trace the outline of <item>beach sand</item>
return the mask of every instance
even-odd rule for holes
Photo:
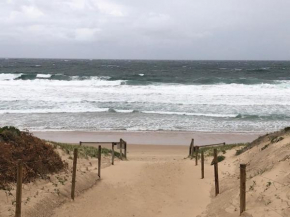
[[[31,131],[34,135],[40,138],[53,141],[71,143],[79,143],[79,141],[87,142],[96,141],[108,142],[119,141],[120,138],[124,139],[127,143],[131,144],[162,145],[189,145],[193,137],[196,145],[204,145],[209,144],[226,142],[228,144],[235,143],[239,143],[250,142],[257,138],[266,133],[226,133],[204,132],[164,131],[144,131],[140,132],[116,131],[101,131],[97,132],[75,131]]]
[[[186,217],[196,216],[201,217],[223,216],[230,217],[239,217],[239,167],[241,163],[247,163],[247,209],[242,216],[269,217],[290,216],[289,204],[290,199],[289,182],[290,174],[288,170],[290,163],[290,132],[282,131],[263,136],[256,141],[251,149],[240,155],[236,156],[236,148],[219,153],[226,157],[224,161],[219,163],[220,193],[216,198],[214,194],[214,168],[210,165],[212,157],[205,157],[205,179],[201,179],[201,170],[200,163],[196,166],[195,161],[188,158],[189,139],[188,145],[167,145],[161,144],[141,145],[159,136],[161,132],[144,134],[150,136],[136,144],[128,143],[128,160],[121,161],[116,158],[115,165],[111,166],[111,156],[103,156],[102,175],[99,181],[96,176],[97,164],[97,159],[80,159],[78,164],[76,188],[76,197],[74,201],[70,201],[70,186],[72,161],[63,151],[60,156],[68,162],[69,166],[68,172],[63,174],[57,174],[51,177],[52,182],[40,181],[33,183],[25,184],[23,188],[24,192],[23,217],[29,216],[58,217],[91,217],[95,216],[116,217],[175,217],[179,216]],[[128,140],[132,134],[121,134],[117,131],[112,138],[108,133],[86,133],[82,132],[75,134],[68,132],[40,132],[44,136],[48,136],[52,140],[77,143],[76,138],[80,137],[86,141],[101,140],[99,135],[108,136],[108,139],[116,139],[120,136]],[[192,134],[162,134],[167,136],[164,141],[174,140],[171,144],[178,139],[183,139],[184,143]],[[13,209],[6,209],[13,207],[2,191],[2,198],[0,202],[8,213],[13,215]],[[246,140],[238,141],[241,137],[223,135],[217,139],[227,138],[229,141],[242,142]],[[66,185],[59,185],[57,176],[67,177]],[[207,137],[207,143],[219,142],[212,134]],[[52,183],[58,183],[59,195],[55,191],[56,187]],[[134,134],[133,138],[137,139],[140,134]],[[111,148],[108,143],[101,146]],[[246,134],[244,138],[250,140]]]
[[[188,147],[184,146],[176,146],[154,145],[150,146],[142,145],[132,145],[128,147],[128,161],[119,161],[113,166],[105,168],[102,172],[102,180],[95,185],[92,189],[77,197],[75,201],[67,203],[55,210],[53,217],[79,217],[83,216],[90,217],[96,216],[117,217],[126,217],[130,216],[143,217],[152,217],[156,216],[165,217],[174,217],[179,216],[188,217],[198,215],[204,211],[210,202],[210,192],[213,182],[213,174],[212,167],[207,163],[205,168],[206,178],[202,181],[201,176],[200,166],[195,166],[194,161],[187,160],[188,151]]]

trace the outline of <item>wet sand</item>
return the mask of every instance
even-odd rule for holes
[[[53,141],[69,143],[79,143],[79,141],[88,142],[117,142],[121,138],[128,142],[126,143],[139,145],[143,144],[150,145],[183,145],[188,146],[193,138],[195,139],[195,145],[202,145],[225,142],[228,144],[237,143],[250,142],[257,138],[265,133],[226,133],[204,132],[182,132],[166,131],[138,132],[116,131],[101,131],[97,132],[75,131],[46,131],[40,132],[34,131],[36,132],[31,132],[37,137],[48,140]]]

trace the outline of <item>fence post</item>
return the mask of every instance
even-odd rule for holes
[[[98,175],[100,179],[101,177],[101,152],[102,150],[101,145],[99,145],[98,150]]]
[[[75,196],[75,190],[76,174],[77,160],[78,154],[78,150],[76,147],[74,150],[73,168],[72,181],[71,195],[71,199],[74,200]]]
[[[193,156],[195,149],[194,143],[194,139],[192,139],[192,143],[191,152],[191,158],[193,158]]]
[[[240,164],[240,214],[242,214],[246,209],[246,164]]]
[[[199,150],[199,146],[196,146],[195,149],[195,164],[197,167],[198,163],[198,156]]]
[[[120,140],[120,159],[123,160],[123,157],[122,154],[123,156],[122,151],[122,144],[123,140],[121,138]]]
[[[22,178],[23,174],[22,167],[23,167],[22,160],[18,160],[17,169],[17,181],[16,198],[16,206],[15,217],[21,217],[21,209],[22,193]]]
[[[201,179],[204,179],[204,152],[205,151],[201,150]]]
[[[115,153],[114,155],[114,149],[115,143],[112,143],[112,165],[114,165],[114,157]]]
[[[124,142],[124,154],[126,160],[127,158],[127,142]]]
[[[191,157],[192,146],[193,144],[193,140],[192,138],[189,148],[189,157]]]
[[[79,143],[80,147],[82,144],[81,140]]]
[[[218,164],[217,153],[217,149],[214,149],[214,168],[215,184],[215,195],[216,197],[219,193],[219,185],[218,170]]]

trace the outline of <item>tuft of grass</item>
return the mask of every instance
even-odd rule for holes
[[[261,152],[262,151],[267,148],[268,148],[269,144],[265,145],[265,146],[261,148]]]
[[[249,146],[251,143],[243,143],[239,146],[242,147],[236,151],[236,155],[239,155],[243,153],[248,150]]]
[[[237,150],[236,151],[236,155],[239,155],[243,153],[244,152],[243,149],[244,148]]]
[[[220,162],[224,160],[225,158],[225,156],[219,155],[221,156],[217,156],[217,161]],[[212,166],[214,163],[214,158],[211,163]]]
[[[285,138],[283,137],[275,137],[271,139],[271,143],[278,143],[278,142],[283,140]]]
[[[82,146],[70,144],[64,143],[53,142],[49,141],[55,148],[58,147],[64,151],[66,153],[70,155],[71,154],[73,154],[74,149],[77,148],[78,148],[78,157],[82,158],[86,158],[86,159],[90,157],[93,158],[97,158],[98,156],[98,148],[90,146]],[[102,148],[100,153],[106,156],[112,154],[112,150],[106,148]],[[116,152],[114,152],[114,153],[116,157],[120,157],[120,153]]]

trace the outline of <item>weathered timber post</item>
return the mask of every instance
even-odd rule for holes
[[[240,164],[240,214],[242,214],[246,209],[246,164]]]
[[[218,164],[217,153],[217,149],[214,149],[214,168],[215,184],[215,195],[216,197],[219,193],[219,185],[218,170]]]
[[[199,150],[199,146],[196,146],[195,149],[195,164],[197,167],[198,163],[198,156]]]
[[[201,150],[201,179],[204,179],[204,152],[205,151]]]
[[[78,150],[76,147],[74,150],[73,168],[72,180],[71,195],[71,199],[74,200],[75,196],[75,188],[76,176],[77,162],[78,154]]]
[[[82,144],[81,140],[79,143],[80,147]]]
[[[120,159],[123,160],[123,157],[122,154],[123,156],[122,151],[122,145],[123,141],[124,140],[120,139]]]
[[[21,208],[22,192],[22,178],[23,174],[22,167],[23,167],[22,160],[18,160],[17,169],[17,181],[16,198],[16,204],[15,217],[21,217]]]
[[[112,143],[112,165],[114,165],[114,158],[115,154],[114,153],[114,149],[115,143]]]
[[[192,146],[191,153],[191,157],[192,159],[195,151],[194,140],[195,139],[192,139]]]
[[[189,148],[189,157],[191,157],[192,147],[193,143],[193,139],[192,138]]]
[[[102,150],[101,145],[99,145],[98,150],[98,175],[100,179],[101,177],[101,152]]]
[[[124,142],[124,154],[126,160],[127,158],[127,142]]]

